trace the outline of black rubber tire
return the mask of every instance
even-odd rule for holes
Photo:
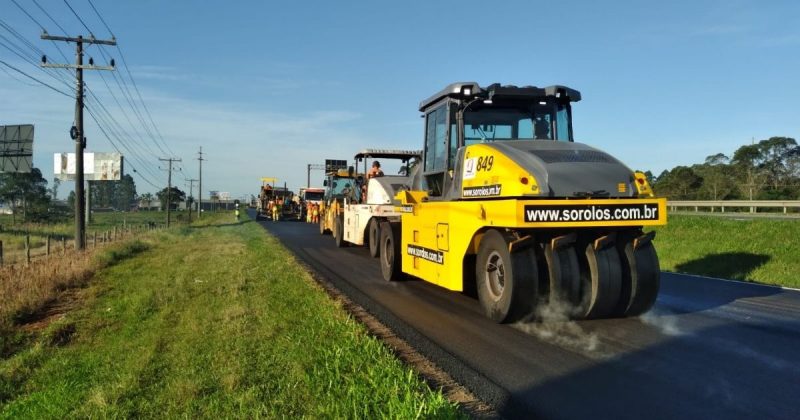
[[[369,248],[369,253],[371,257],[375,258],[379,256],[380,252],[380,226],[377,218],[372,218],[369,223],[367,231],[367,240]]]
[[[343,214],[334,219],[334,229],[333,236],[334,234],[335,243],[338,248],[342,248],[348,246],[348,242],[344,238],[344,227]]]
[[[634,238],[630,236],[629,240],[618,244],[618,250],[621,254],[622,276],[620,299],[613,315],[624,317],[631,317],[640,315],[648,311],[654,305],[657,298],[660,286],[660,267],[658,257],[654,246],[651,242],[640,246],[634,250],[633,243]]]
[[[574,246],[570,245],[555,249],[554,250],[549,242],[544,248],[544,253],[549,281],[549,302],[553,303],[560,302],[575,308],[579,306],[581,302],[581,287],[580,268],[577,255]]]
[[[498,323],[506,323],[518,321],[533,314],[537,303],[538,273],[535,253],[533,248],[527,248],[509,253],[509,243],[513,238],[493,229],[486,232],[481,240],[476,260],[475,271],[476,285],[478,298],[487,317]]]
[[[319,230],[321,235],[329,234],[331,232],[325,228],[324,218],[321,214],[319,217]]]
[[[398,223],[380,222],[380,265],[383,278],[387,281],[397,281],[403,279],[403,274],[401,268],[401,261],[402,257],[401,250],[401,228]]]
[[[616,247],[612,244],[597,250],[596,251],[591,243],[585,245],[581,263],[581,276],[582,302],[581,307],[576,315],[581,318],[593,319],[604,318],[612,316],[620,297],[622,274],[620,259]]]

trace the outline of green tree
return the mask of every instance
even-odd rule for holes
[[[58,178],[54,178],[53,183],[51,190],[51,198],[56,201],[57,197],[58,190],[61,184],[61,180]]]
[[[697,192],[702,183],[702,179],[692,168],[684,166],[679,166],[668,171],[664,171],[658,178],[653,186],[658,195],[667,197],[676,200],[691,200],[697,198]]]
[[[730,160],[726,155],[719,153],[707,157],[704,164],[693,166],[693,170],[703,179],[702,185],[700,189],[700,198],[714,200],[718,200],[730,198],[732,192],[736,190],[736,172],[729,164]]]
[[[171,191],[170,198],[170,208],[175,208],[177,204],[185,200],[185,193],[176,187],[173,186],[170,191]],[[168,189],[164,188],[163,190],[157,192],[156,195],[160,203],[162,210],[166,209],[168,193]]]
[[[147,203],[147,209],[150,210],[150,207],[152,203],[156,199],[153,194],[148,192],[141,195],[140,198],[141,202]]]
[[[15,223],[17,210],[21,208],[24,222],[39,220],[46,218],[51,201],[47,187],[47,180],[42,177],[41,171],[37,168],[33,168],[30,173],[4,173],[0,174],[0,199],[2,199],[10,205],[13,213],[11,222]]]
[[[125,174],[120,181],[114,181],[116,184],[116,188],[114,194],[113,204],[115,209],[125,211],[129,211],[135,202],[137,197],[136,186],[132,176]]]
[[[67,200],[68,205],[74,212],[75,207],[76,195],[74,190],[72,190],[68,195]]]

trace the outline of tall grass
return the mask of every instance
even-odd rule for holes
[[[344,312],[315,282],[282,245],[254,222],[232,223],[232,215],[205,218],[196,225],[160,231],[148,243],[150,249],[98,271],[81,294],[80,307],[48,327],[34,343],[0,360],[0,418],[44,418],[48,417],[113,418],[446,418],[461,417],[460,411],[437,391],[431,390],[414,372],[397,360],[387,348]]]

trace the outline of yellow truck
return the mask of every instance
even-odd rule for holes
[[[579,92],[564,86],[524,87],[493,85],[483,87],[472,81],[451,84],[419,105],[425,119],[425,135],[422,161],[413,169],[412,181],[395,195],[395,207],[401,215],[399,221],[386,221],[380,224],[380,261],[383,277],[390,282],[410,275],[454,291],[474,291],[487,316],[497,322],[513,322],[535,316],[538,305],[559,303],[574,318],[598,318],[636,316],[650,309],[659,291],[659,262],[653,243],[654,233],[644,233],[644,227],[666,224],[666,199],[655,198],[645,175],[633,171],[607,153],[573,140],[572,104],[582,99]]]

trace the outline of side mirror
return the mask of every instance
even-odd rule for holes
[[[328,183],[328,181],[326,180],[323,181],[323,186],[327,187]]]

